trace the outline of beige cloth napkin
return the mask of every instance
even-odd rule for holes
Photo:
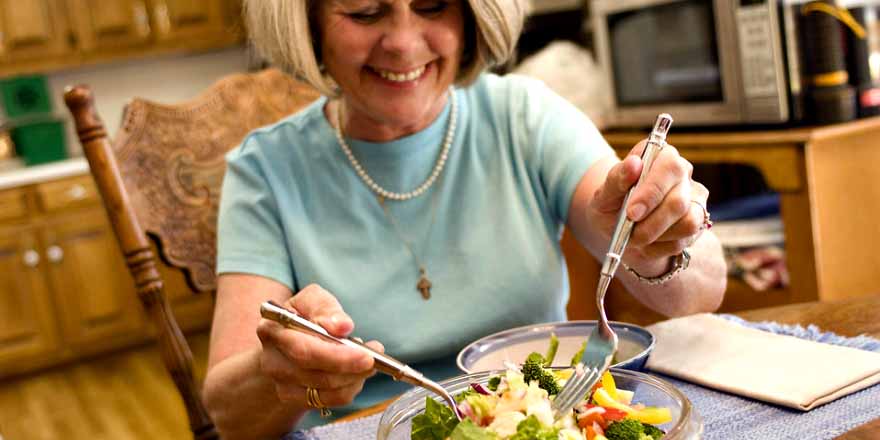
[[[872,385],[880,383],[880,353],[810,341],[791,336],[779,335],[739,325],[712,314],[699,314],[657,323],[647,327],[656,336],[656,345],[646,364],[648,369],[707,387],[779,405],[806,411]]]

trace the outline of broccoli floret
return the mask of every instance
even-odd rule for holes
[[[547,391],[549,395],[555,395],[560,391],[560,387],[555,377],[550,370],[545,370],[543,366],[544,362],[543,356],[538,353],[531,353],[528,357],[522,367],[523,378],[526,384],[534,381],[538,381],[539,387]]]
[[[605,437],[609,440],[639,440],[643,438],[644,432],[644,425],[639,421],[632,419],[625,419],[613,422],[605,429]]]
[[[497,391],[499,385],[501,380],[501,376],[494,376],[488,381],[487,386],[492,392]]]
[[[533,352],[528,355],[526,362],[530,362],[529,361],[543,365],[545,361],[544,357],[540,353],[534,352]]]
[[[645,435],[650,436],[653,440],[658,440],[662,439],[665,434],[664,431],[653,425],[645,423],[643,423],[644,433]]]

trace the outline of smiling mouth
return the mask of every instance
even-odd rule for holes
[[[423,75],[426,69],[425,65],[406,72],[395,72],[387,70],[375,68],[371,69],[384,79],[393,82],[402,83],[416,80]]]

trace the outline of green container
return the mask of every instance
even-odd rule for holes
[[[10,133],[18,156],[22,158],[26,165],[35,165],[64,159],[67,157],[64,121],[59,119],[48,118],[44,119],[34,120],[26,122],[16,123]]]
[[[2,96],[2,104],[6,114],[10,119],[32,115],[48,115],[53,109],[45,75],[36,75],[34,76],[23,76],[0,80],[0,96]]]

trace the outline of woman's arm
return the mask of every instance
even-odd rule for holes
[[[309,285],[292,298],[290,289],[280,283],[260,276],[243,274],[228,274],[219,276],[207,371],[203,391],[203,400],[218,430],[224,439],[242,439],[278,438],[291,430],[309,408],[307,404],[306,387],[317,388],[321,400],[330,407],[348,404],[362,388],[364,380],[372,374],[372,359],[359,351],[333,344],[287,329],[260,317],[259,306],[263,301],[272,300],[323,326],[332,334],[343,337],[352,331],[354,325],[334,297],[317,285]],[[381,351],[381,345],[374,342],[370,346]]]
[[[687,247],[691,255],[689,267],[670,280],[660,285],[651,285],[640,281],[621,266],[616,273],[629,292],[645,305],[667,316],[676,316],[716,310],[720,306],[726,286],[726,268],[720,243],[715,235],[703,227],[703,210],[697,203],[705,205],[709,191],[702,185],[691,180],[692,165],[678,155],[674,147],[668,146],[658,156],[646,180],[631,196],[627,211],[630,218],[637,221],[622,260],[640,274],[649,277],[661,275],[671,268],[671,259]],[[639,156],[645,145],[641,141],[622,162],[612,155],[601,159],[588,169],[580,181],[571,202],[567,224],[579,241],[600,261],[604,259],[623,199],[628,189],[637,181],[642,165]],[[642,204],[647,208],[642,215],[635,219],[634,210],[635,204]]]
[[[203,399],[210,415],[224,439],[278,437],[291,429],[307,409],[296,401],[285,405],[278,399],[273,381],[261,372],[260,361],[262,346],[256,332],[260,320],[259,307],[263,301],[270,300],[281,303],[292,296],[290,290],[282,284],[260,276],[240,274],[232,274],[219,276],[211,334],[208,367],[203,390]]]

